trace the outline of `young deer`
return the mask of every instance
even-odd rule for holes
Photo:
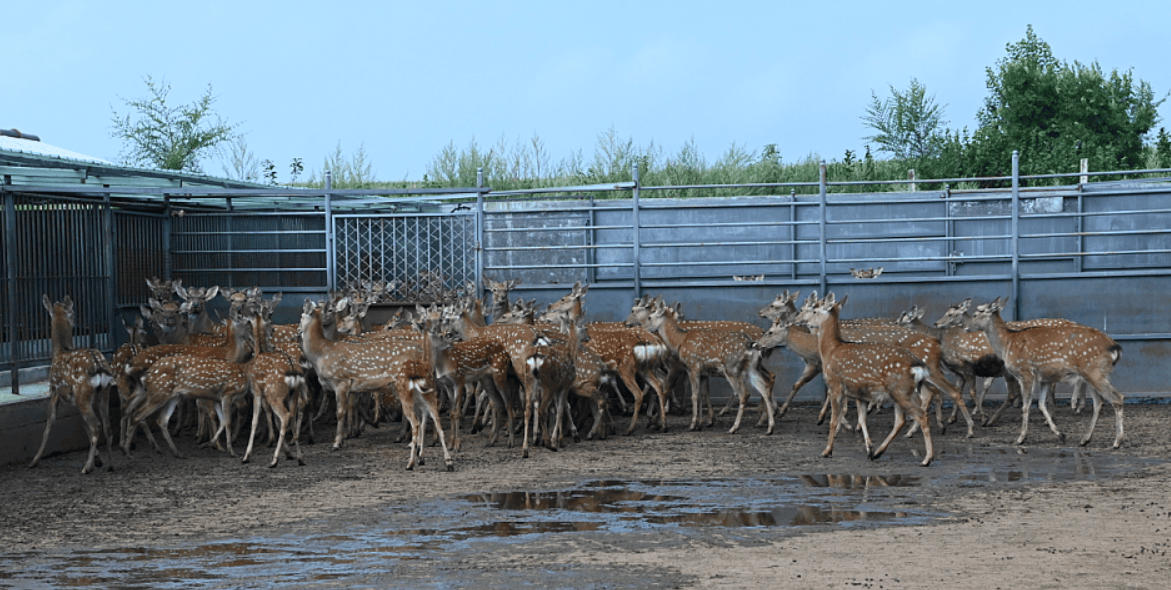
[[[752,385],[762,396],[768,423],[767,434],[772,434],[775,425],[773,399],[765,379],[759,370],[761,352],[753,347],[754,341],[743,333],[702,330],[697,328],[687,329],[680,326],[675,318],[675,312],[669,306],[662,306],[649,313],[646,329],[659,335],[668,348],[680,358],[684,364],[691,384],[693,413],[690,430],[699,430],[700,377],[705,373],[720,373],[727,379],[740,403],[736,419],[728,433],[735,433],[739,429],[749,396],[748,385]],[[709,409],[709,424],[713,418]]]
[[[844,411],[843,402],[853,399],[863,402],[882,402],[889,398],[895,402],[895,423],[890,433],[879,447],[873,450],[866,425],[866,411],[859,410],[859,423],[863,432],[868,457],[873,460],[881,456],[906,422],[905,415],[909,414],[919,426],[924,435],[925,457],[921,465],[928,466],[934,456],[928,420],[916,397],[916,391],[930,375],[925,364],[904,348],[884,343],[860,343],[843,341],[839,323],[840,311],[848,297],[837,303],[832,293],[824,299],[798,315],[796,321],[807,323],[818,330],[818,340],[831,406],[831,421],[827,446],[821,456],[831,456],[838,424]]]
[[[270,468],[277,466],[282,448],[290,459],[296,459],[299,465],[306,465],[299,446],[299,435],[304,409],[308,402],[308,393],[299,353],[295,358],[284,351],[273,350],[269,339],[271,328],[270,318],[271,310],[266,311],[262,304],[253,324],[253,334],[256,344],[256,352],[244,367],[250,391],[253,395],[253,410],[252,425],[247,448],[242,459],[245,464],[249,461],[259,423],[260,411],[265,410],[275,414],[279,422],[279,435]],[[291,423],[294,451],[289,448],[286,437]],[[269,418],[270,434],[273,429]]]
[[[441,424],[438,419],[431,359],[433,355],[429,335],[424,334],[426,343],[423,347],[397,340],[376,341],[363,344],[330,341],[326,338],[322,324],[322,308],[306,298],[300,325],[303,353],[316,372],[323,386],[334,391],[336,398],[338,424],[333,449],[340,449],[347,425],[352,394],[393,392],[402,405],[404,414],[410,422],[414,434],[407,469],[413,469],[419,459],[425,418],[420,422],[414,406],[419,401],[433,419],[443,450],[448,471],[454,469]]]
[[[660,431],[667,432],[666,413],[667,391],[655,371],[661,364],[666,350],[661,341],[643,328],[611,327],[595,328],[590,324],[590,340],[584,346],[599,356],[609,372],[615,374],[635,397],[633,415],[625,435],[630,435],[636,426],[645,391],[638,383],[639,376],[655,390],[659,403]]]
[[[979,306],[971,321],[971,329],[984,331],[991,346],[1005,363],[1006,371],[1019,382],[1022,395],[1022,428],[1016,444],[1023,444],[1027,436],[1028,416],[1035,388],[1042,383],[1080,379],[1088,383],[1093,401],[1093,412],[1090,425],[1079,445],[1085,446],[1090,440],[1100,412],[1101,398],[1105,398],[1114,409],[1116,421],[1116,436],[1112,447],[1119,448],[1124,438],[1123,420],[1124,398],[1110,383],[1109,377],[1121,354],[1121,346],[1111,338],[1098,330],[1080,325],[1042,326],[1016,331],[1010,329],[999,313],[1006,303],[1002,297],[990,303]],[[1064,442],[1065,437],[1054,424],[1047,408],[1047,395],[1040,395],[1039,406],[1051,430]]]
[[[494,319],[497,319],[509,310],[509,304],[508,295],[510,291],[517,287],[519,283],[517,280],[497,281],[484,276],[484,283],[486,288],[490,291],[491,297],[491,304],[488,310],[488,315]]]
[[[36,467],[43,454],[55,419],[58,404],[62,401],[76,405],[81,413],[90,443],[89,455],[81,473],[87,474],[102,463],[98,450],[99,438],[105,433],[109,463],[106,469],[113,470],[112,442],[113,436],[109,421],[109,390],[114,381],[113,372],[103,355],[94,348],[73,349],[72,334],[74,323],[74,304],[69,294],[59,303],[53,303],[45,293],[42,300],[43,305],[50,316],[50,334],[52,349],[52,359],[49,378],[50,394],[46,424],[40,447],[28,467]],[[101,420],[95,414],[95,406]]]
[[[1008,392],[1005,400],[995,412],[983,422],[984,427],[995,424],[1003,412],[1015,401],[1020,399],[1020,393],[1017,381],[1006,376],[1003,360],[996,356],[982,331],[967,332],[973,318],[967,313],[971,303],[971,297],[962,302],[951,306],[935,324],[935,328],[955,329],[981,341],[990,357],[984,357],[976,367],[980,375],[986,374],[990,377],[1005,377]],[[1018,331],[1034,327],[1081,326],[1075,322],[1060,318],[1036,318],[1005,323],[1010,331]],[[1071,403],[1077,414],[1083,409],[1086,385],[1084,381],[1076,378]],[[978,406],[982,408],[987,386],[986,379],[985,387],[975,399]],[[1047,394],[1055,400],[1056,382],[1048,382]]]
[[[231,456],[236,456],[232,446],[231,409],[248,391],[247,380],[241,364],[221,359],[180,354],[164,358],[155,363],[143,378],[139,391],[126,411],[131,414],[131,425],[136,425],[157,412],[157,424],[174,456],[181,459],[185,457],[177,448],[170,435],[168,426],[171,415],[181,399],[188,397],[213,403],[220,424],[210,441],[217,441],[221,432],[226,433],[227,449]],[[123,437],[123,452],[129,456],[129,438]]]

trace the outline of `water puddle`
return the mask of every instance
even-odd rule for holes
[[[486,580],[476,569],[450,566],[480,552],[508,550],[500,545],[572,538],[567,535],[621,535],[622,543],[638,543],[636,534],[649,532],[688,536],[773,534],[817,528],[865,527],[920,523],[943,516],[922,499],[925,488],[1009,485],[1108,478],[1155,462],[1081,450],[1008,448],[958,444],[938,445],[941,465],[904,474],[808,474],[719,479],[673,480],[597,480],[559,490],[526,490],[467,494],[397,506],[347,519],[316,521],[289,535],[177,546],[18,553],[1,555],[0,588],[116,588],[137,589],[262,587],[432,587],[455,588],[544,586],[563,578],[567,587],[596,578],[598,585],[622,588],[629,573],[606,570],[604,565],[575,565],[558,572],[543,572],[535,586],[530,580],[509,578],[524,572],[495,572]]]

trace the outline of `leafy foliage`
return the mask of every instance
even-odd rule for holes
[[[943,119],[943,106],[935,103],[934,95],[928,96],[926,87],[913,77],[909,88],[903,93],[890,86],[891,97],[881,101],[872,91],[872,101],[862,118],[867,126],[877,133],[864,138],[877,144],[879,149],[899,159],[909,160],[938,157],[943,141],[943,127],[947,124]]]
[[[1158,121],[1157,107],[1164,101],[1156,99],[1149,83],[1134,79],[1131,72],[1120,73],[1116,70],[1107,75],[1098,64],[1062,63],[1054,57],[1050,48],[1029,26],[1024,40],[1007,46],[1008,55],[987,71],[988,96],[978,116],[980,127],[972,141],[979,145],[968,154],[978,172],[985,174],[1002,174],[1013,150],[1020,150],[1022,174],[1041,174],[1076,171],[1081,158],[1088,158],[1092,170],[1137,169],[1143,162],[1144,136]]]
[[[169,106],[167,102],[170,86],[165,80],[157,83],[148,75],[144,80],[150,96],[142,99],[121,99],[133,111],[122,116],[114,110],[111,136],[122,139],[125,144],[123,159],[127,164],[152,166],[159,169],[201,173],[200,160],[205,156],[218,152],[220,144],[233,138],[236,125],[225,123],[213,110],[214,98],[210,84],[200,98],[188,105]]]

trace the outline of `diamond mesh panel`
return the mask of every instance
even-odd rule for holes
[[[337,286],[359,284],[364,281],[396,281],[400,286],[395,296],[401,300],[426,302],[436,297],[438,290],[455,290],[475,279],[475,218],[471,215],[393,215],[389,216],[335,216]]]

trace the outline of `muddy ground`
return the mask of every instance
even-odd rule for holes
[[[751,425],[736,435],[727,435],[728,417],[714,429],[688,433],[684,417],[673,417],[667,434],[646,432],[570,444],[558,453],[539,448],[523,460],[518,449],[484,447],[485,435],[467,436],[449,474],[437,448],[428,448],[426,466],[406,472],[407,447],[391,442],[397,428],[370,430],[335,453],[324,443],[304,446],[307,466],[284,461],[275,469],[265,468],[270,450],[248,465],[180,438],[191,458],[180,460],[141,449],[131,458],[114,457],[115,471],[81,475],[83,452],[52,456],[35,469],[13,464],[0,470],[0,587],[219,588],[223,587],[654,588],[1167,588],[1171,565],[1171,405],[1127,405],[1126,445],[1113,451],[1113,414],[1105,408],[1095,438],[1086,449],[1058,442],[1035,412],[1026,446],[1014,446],[1019,413],[965,440],[961,426],[935,437],[940,456],[929,468],[919,466],[920,439],[899,439],[879,461],[867,461],[858,437],[843,432],[832,459],[819,457],[828,427],[815,425],[816,408],[806,405],[790,410],[771,437]],[[1054,416],[1076,441],[1090,421],[1062,404]],[[870,419],[872,431],[884,435],[892,419],[889,411]],[[318,425],[319,441],[330,427]]]

